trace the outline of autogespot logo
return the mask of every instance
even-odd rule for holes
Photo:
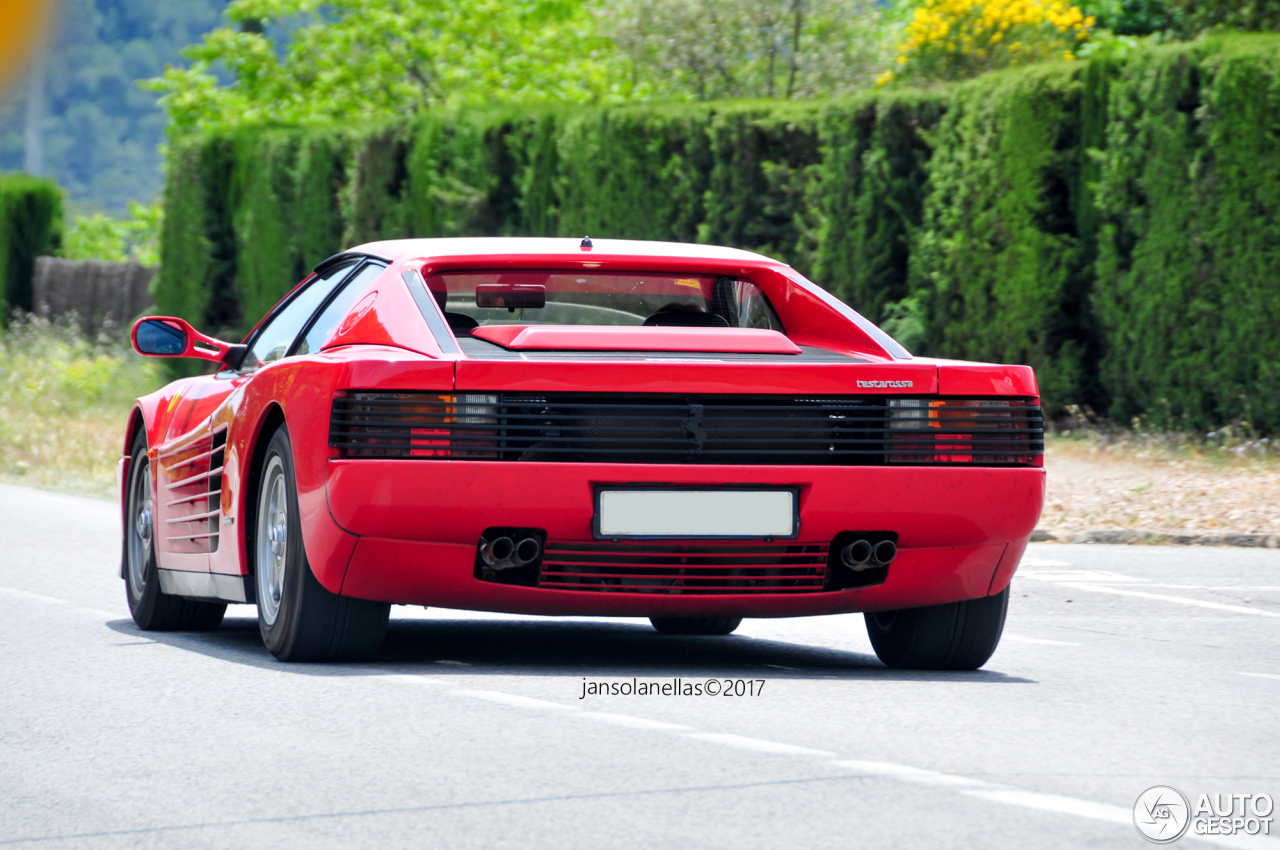
[[[1166,844],[1175,841],[1184,835],[1188,828],[1191,817],[1190,805],[1186,797],[1178,790],[1169,786],[1158,785],[1147,789],[1138,796],[1133,808],[1133,817],[1135,825],[1144,838],[1156,844]]]

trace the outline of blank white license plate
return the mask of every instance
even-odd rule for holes
[[[643,489],[607,490],[598,490],[595,531],[598,537],[685,537],[692,538],[725,537],[751,538],[766,537],[792,537],[798,532],[797,491],[788,489],[768,490],[709,489],[705,490]]]

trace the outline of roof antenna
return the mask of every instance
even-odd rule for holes
[[[593,248],[593,244],[591,239],[589,236],[585,236],[581,241],[580,246],[581,249],[589,251]]]

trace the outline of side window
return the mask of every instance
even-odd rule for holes
[[[328,341],[344,318],[373,280],[381,274],[385,267],[377,264],[367,264],[336,294],[315,320],[305,334],[294,353],[300,355],[319,352],[324,343]]]
[[[763,292],[753,282],[723,277],[716,280],[713,289],[713,311],[726,319],[731,327],[769,329],[785,333],[782,323]]]
[[[326,276],[316,278],[283,307],[255,337],[241,365],[241,371],[254,371],[261,367],[284,357],[307,321],[332,290],[351,270],[352,266],[348,264],[326,272]]]

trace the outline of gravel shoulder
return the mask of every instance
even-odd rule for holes
[[[1084,441],[1050,439],[1046,447],[1047,497],[1039,527],[1059,536],[1104,529],[1153,530],[1229,534],[1233,533],[1280,534],[1280,464],[1269,458],[1232,460],[1200,456],[1187,452],[1122,445],[1101,445]]]

